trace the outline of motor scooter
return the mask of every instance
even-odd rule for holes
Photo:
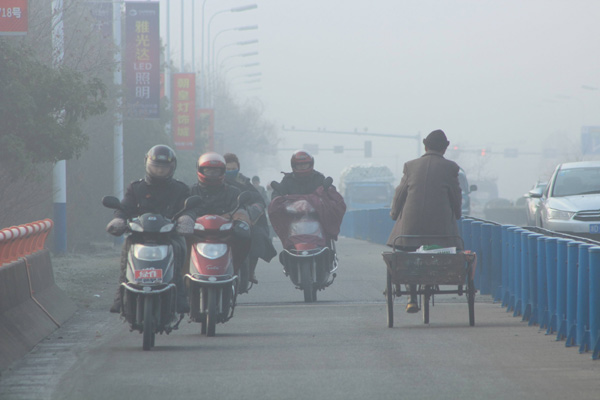
[[[238,204],[235,210],[223,216],[219,215],[205,215],[196,219],[193,236],[187,238],[191,245],[188,272],[183,276],[188,290],[190,305],[190,321],[201,323],[201,333],[210,337],[215,336],[217,323],[224,323],[233,317],[237,296],[241,287],[247,287],[248,273],[245,274],[246,283],[241,280],[241,267],[248,254],[250,247],[250,229],[249,218],[246,210],[240,208],[249,198],[249,193],[243,192],[238,198]]]
[[[284,247],[283,251],[279,254],[280,261],[284,268],[284,274],[289,277],[296,288],[303,291],[304,301],[308,303],[317,301],[317,292],[324,289],[332,284],[337,275],[338,261],[336,253],[334,237],[325,230],[315,204],[326,200],[321,195],[329,188],[325,187],[319,196],[315,194],[307,195],[286,195],[276,198],[269,207],[269,215],[274,228],[281,240]],[[337,192],[332,191],[336,202],[331,209],[337,209],[342,217],[345,211],[345,204]],[[271,184],[275,189],[279,186],[277,182]]]
[[[180,322],[183,318],[183,313],[178,317],[176,311],[177,289],[174,282],[174,251],[170,238],[176,226],[176,218],[188,209],[195,207],[202,200],[197,196],[192,196],[186,200],[184,208],[171,219],[155,213],[146,213],[127,220],[130,244],[127,255],[126,281],[120,284],[120,292],[122,308],[121,314],[129,325],[131,331],[139,331],[143,336],[143,350],[150,350],[155,344],[155,335],[164,333],[168,334],[178,328]],[[101,200],[104,207],[123,210],[120,200],[113,196],[106,196]]]

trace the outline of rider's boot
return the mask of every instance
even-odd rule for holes
[[[416,291],[416,285],[407,285],[408,288],[410,293],[410,298],[408,303],[406,307],[406,312],[409,313],[417,313],[419,310]]]

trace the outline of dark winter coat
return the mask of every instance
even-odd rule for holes
[[[404,173],[400,183],[396,190],[390,214],[392,219],[396,221],[387,242],[387,246],[393,246],[395,238],[399,235],[458,235],[457,219],[461,218],[461,191],[458,179],[459,166],[455,162],[445,159],[441,153],[429,151],[419,158],[408,162],[404,165]],[[406,238],[396,241],[396,246],[419,246],[425,244],[436,244],[446,247],[455,247],[462,248],[462,241],[456,237],[442,239],[428,239]]]
[[[274,188],[271,199],[273,200],[275,197],[283,195],[308,194],[312,194],[318,187],[323,186],[325,176],[321,173],[315,170],[309,176],[303,177],[299,177],[292,173],[284,173],[284,177],[281,180],[278,191]]]
[[[266,205],[263,198],[260,193],[251,183],[250,179],[246,177],[242,174],[238,173],[235,179],[228,179],[226,176],[226,182],[241,191],[251,193],[252,197],[246,208],[253,223],[252,228],[252,239],[250,252],[250,256],[257,257],[269,262],[277,253],[272,243],[269,233],[269,228],[266,216]]]
[[[196,195],[202,198],[202,201],[201,205],[191,210],[192,216],[194,220],[201,216],[209,214],[220,215],[233,211],[237,206],[237,199],[240,193],[241,193],[239,189],[226,183],[220,186],[207,186],[196,183],[191,189],[191,195]]]
[[[125,210],[115,210],[115,217],[126,219],[139,216],[145,213],[151,212],[160,214],[167,218],[171,218],[183,208],[185,200],[190,196],[190,188],[184,183],[175,179],[170,179],[162,184],[157,184],[149,185],[143,178],[128,185],[123,199],[121,203]]]

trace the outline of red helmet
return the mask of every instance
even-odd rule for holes
[[[209,186],[218,186],[223,184],[225,175],[226,165],[224,157],[217,153],[213,152],[208,152],[200,156],[197,163],[197,172],[198,180],[202,183]],[[205,168],[215,168],[218,173],[212,172],[213,170],[206,171]]]
[[[300,176],[308,176],[313,172],[314,168],[314,158],[306,151],[302,150],[298,150],[292,155],[291,160],[291,166],[293,171],[295,175]],[[309,164],[308,168],[299,169],[298,166],[300,164]]]

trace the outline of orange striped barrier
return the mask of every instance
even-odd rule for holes
[[[53,224],[52,220],[48,219],[37,221],[22,225],[5,228],[0,230],[0,266],[16,261],[22,257],[29,255],[44,249],[46,238],[52,228]]]

